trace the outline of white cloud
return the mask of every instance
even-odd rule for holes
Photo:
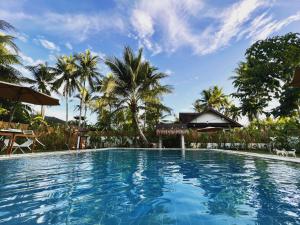
[[[192,53],[202,55],[209,54],[225,47],[242,38],[253,40],[261,39],[267,37],[285,27],[291,23],[299,20],[299,13],[294,15],[279,19],[272,14],[270,8],[278,3],[274,0],[241,0],[226,7],[220,6],[204,0],[137,0],[133,1],[129,0],[124,0],[116,1],[116,5],[114,9],[89,13],[59,13],[48,11],[38,14],[29,14],[24,10],[25,4],[23,0],[23,6],[16,7],[18,1],[14,1],[13,7],[7,7],[0,3],[0,14],[1,18],[14,22],[23,21],[33,26],[38,27],[47,32],[57,33],[61,36],[66,36],[72,41],[84,41],[93,35],[112,35],[112,32],[123,33],[136,40],[140,47],[144,47],[149,50],[154,54],[162,52],[171,53],[183,47],[187,47],[191,49]],[[46,48],[52,51],[58,51],[59,47],[43,38],[39,38],[44,40],[41,44]],[[68,41],[64,46],[70,50],[74,48]],[[21,36],[22,41],[27,39]]]
[[[17,32],[15,35],[17,39],[18,39],[23,42],[27,42],[29,37],[27,34],[23,33],[21,33]]]
[[[173,71],[169,69],[168,68],[165,72],[165,74],[170,75],[174,74],[173,73]]]
[[[101,60],[105,59],[106,55],[105,53],[101,52],[100,51],[96,52],[92,50],[90,50],[92,55],[97,56],[101,59],[103,59]]]
[[[37,65],[41,63],[43,63],[46,61],[39,59],[35,60],[29,56],[20,51],[19,54],[20,57],[23,63],[23,64],[28,65]]]
[[[130,22],[133,32],[130,37],[138,40],[139,45],[146,48],[155,54],[162,51],[167,52],[173,52],[182,47],[187,47],[192,48],[193,52],[200,55],[210,54],[229,45],[234,41],[237,41],[243,38],[254,40],[263,39],[280,30],[291,23],[300,20],[300,12],[296,14],[280,20],[276,20],[267,11],[275,2],[271,0],[243,0],[233,4],[226,8],[211,8],[211,6],[204,5],[202,1],[197,1],[191,0],[187,1],[171,0],[154,0],[150,1],[144,0],[139,0],[133,7],[131,11]],[[208,17],[212,21],[200,28],[194,25]]]
[[[300,21],[300,10],[297,14],[293,15],[281,20],[277,20],[269,21],[271,20],[270,17],[266,18],[267,22],[264,23],[264,26],[257,27],[253,26],[252,27],[253,32],[249,32],[248,38],[249,37],[251,37],[253,41],[265,39],[266,38],[272,34],[278,31],[287,26],[291,23],[298,21]]]
[[[38,42],[45,48],[52,51],[60,51],[60,50],[59,46],[58,46],[54,43],[45,39],[38,39]]]
[[[89,35],[102,31],[107,30],[116,30],[120,31],[124,29],[124,23],[121,17],[113,13],[107,12],[106,13],[90,14],[68,14],[50,13],[46,13],[43,19],[36,22],[46,25],[45,29],[58,32],[62,32],[66,35],[68,35],[73,38],[79,41],[83,41],[89,37]]]
[[[212,37],[209,47],[205,48],[204,49],[202,45],[198,50],[200,53],[205,54],[213,52],[220,48],[225,46],[229,44],[231,40],[239,34],[243,29],[245,25],[252,17],[255,11],[263,6],[267,5],[267,1],[261,0],[244,0],[233,5],[227,9],[221,14],[222,22],[220,27]]]
[[[132,11],[131,18],[131,24],[141,45],[158,54],[164,47],[164,50],[173,51],[182,46],[187,45],[194,45],[196,41],[196,35],[192,34],[187,18],[192,17],[203,8],[202,1],[192,0],[187,1],[175,0],[163,0],[165,1],[155,0],[150,1],[142,0],[137,3]],[[160,44],[153,42],[153,36],[158,29],[159,34],[164,43]]]
[[[65,43],[65,47],[70,50],[73,50],[73,47],[71,43],[70,42],[66,42],[68,43]]]

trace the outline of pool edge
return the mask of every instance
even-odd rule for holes
[[[105,151],[110,150],[116,149],[137,150],[147,150],[158,151],[171,150],[192,151],[200,151],[204,150],[209,151],[224,152],[222,153],[232,154],[262,158],[290,162],[296,163],[300,163],[300,158],[284,157],[283,156],[271,155],[262,154],[258,153],[244,152],[232,150],[214,149],[207,149],[201,148],[197,149],[189,148],[182,150],[184,149],[176,148],[166,148],[162,149],[156,148],[134,148],[116,147],[113,147],[109,148],[92,149],[76,150],[54,151],[48,152],[26,153],[27,154],[5,155],[1,155],[0,157],[0,161],[3,160],[16,159],[20,158],[33,157],[45,156],[49,155],[53,155],[58,156],[56,155],[75,154],[79,154],[91,152]]]

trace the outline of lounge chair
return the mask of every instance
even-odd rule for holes
[[[27,149],[31,151],[32,151],[31,147],[29,147],[33,144],[33,140],[31,139],[26,139],[28,140],[23,143],[19,145],[17,144],[18,145],[12,153],[16,152],[18,149],[23,153],[26,153],[22,150],[24,149]]]
[[[4,139],[3,144],[3,148],[2,146],[1,152],[7,149],[9,144],[10,139],[9,141],[9,139]],[[14,142],[13,145],[12,149],[13,147],[13,149],[17,149],[19,146],[20,145]]]

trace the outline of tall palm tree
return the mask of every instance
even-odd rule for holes
[[[123,109],[125,108],[130,110],[133,122],[142,141],[146,145],[150,144],[145,136],[140,123],[140,110],[145,109],[145,105],[157,106],[162,103],[160,100],[162,95],[171,92],[171,88],[166,85],[161,85],[160,81],[168,75],[158,72],[157,68],[152,67],[149,62],[142,60],[142,49],[139,49],[138,53],[134,54],[131,48],[125,47],[122,60],[115,57],[106,59],[105,63],[111,70],[116,84],[114,89],[114,93],[118,100],[118,109]]]
[[[21,81],[24,78],[21,74],[14,66],[15,65],[21,65],[20,59],[18,55],[18,48],[14,42],[14,38],[13,36],[2,33],[0,33],[0,80],[5,81],[17,83]],[[14,30],[14,27],[5,21],[4,20],[0,20],[0,30],[5,31]]]
[[[54,68],[50,67],[47,63],[43,64],[42,63],[35,66],[26,66],[26,68],[30,71],[32,76],[33,76],[33,79],[28,79],[28,83],[30,83],[34,86],[31,87],[39,91],[48,95],[51,95],[51,91],[55,90],[54,89],[53,84],[55,76],[54,72]],[[44,119],[45,113],[45,109],[43,105],[41,107],[41,114]]]
[[[225,110],[230,104],[228,97],[223,93],[223,89],[217,86],[213,86],[213,87],[206,90],[203,90],[201,93],[201,98],[196,100],[193,105],[194,105],[194,107],[195,111],[199,111],[204,109],[208,107],[210,107],[214,108],[218,110]]]
[[[98,80],[100,75],[98,71],[97,70],[97,65],[99,61],[99,57],[91,54],[90,50],[86,50],[86,52],[82,53],[79,54],[75,56],[78,63],[78,71],[80,78],[80,83],[84,91],[85,90],[86,90],[87,83],[92,90],[94,87],[94,82]],[[80,105],[79,112],[80,110],[79,121],[79,128],[81,125],[81,121],[82,111],[84,107],[85,103],[84,100],[86,99],[82,96],[80,99]],[[79,91],[80,94],[85,92],[83,92]]]
[[[86,116],[88,108],[92,108],[93,104],[93,100],[94,100],[91,94],[88,90],[83,88],[84,87],[80,87],[79,94],[75,95],[76,98],[80,100],[80,104],[82,102],[84,102],[83,108],[84,113],[83,114],[84,116],[82,117],[86,119]],[[76,105],[75,109],[77,110],[81,108],[82,107],[79,103],[79,105]],[[83,101],[82,99],[83,97]]]
[[[71,55],[69,56],[64,56],[57,58],[57,62],[54,70],[57,77],[58,75],[58,79],[53,83],[54,87],[58,90],[59,88],[63,87],[63,93],[62,93],[65,98],[66,104],[66,124],[68,127],[68,98],[79,88],[78,79],[77,81],[78,75],[78,69],[75,62],[76,59]]]
[[[91,103],[91,107],[93,111],[98,113],[99,117],[98,118],[98,124],[101,124],[101,128],[104,130],[111,131],[112,129],[112,119],[114,115],[115,107],[117,104],[117,100],[118,100],[114,92],[116,85],[115,79],[113,75],[113,74],[110,73],[95,84],[95,91],[100,94],[94,96]]]

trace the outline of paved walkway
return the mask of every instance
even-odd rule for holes
[[[2,155],[0,156],[0,160],[12,159],[28,157],[37,157],[51,155],[55,156],[59,155],[70,154],[79,154],[88,152],[92,152],[103,151],[111,149],[123,149],[130,150],[128,149],[136,150],[140,149],[149,150],[162,150],[160,151],[169,150],[182,150],[177,148],[169,149],[160,149],[136,148],[138,149],[130,148],[104,148],[102,149],[88,149],[84,150],[56,151],[52,152],[30,153],[23,154],[7,155]],[[277,160],[285,161],[289,162],[300,163],[300,158],[286,157],[274,155],[247,152],[230,150],[215,149],[211,149],[208,151],[214,151],[221,152],[229,154],[233,154],[263,158]],[[187,149],[184,151],[199,151],[206,150],[208,149]]]

